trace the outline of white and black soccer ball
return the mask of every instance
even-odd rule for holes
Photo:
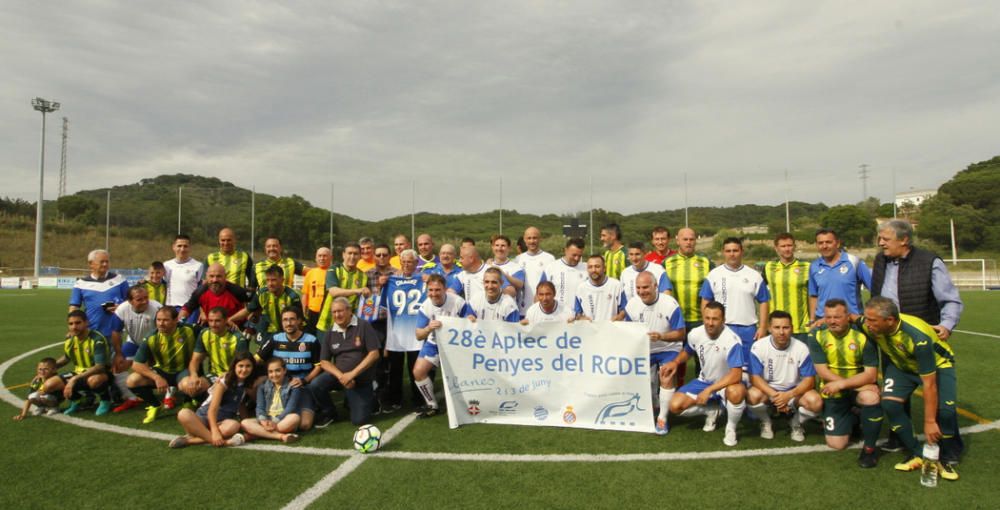
[[[371,453],[377,451],[381,442],[382,433],[378,427],[371,424],[367,424],[358,428],[353,437],[353,444],[355,449],[362,453]]]

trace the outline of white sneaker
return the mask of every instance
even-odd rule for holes
[[[230,438],[227,442],[228,446],[234,447],[243,445],[246,441],[244,435],[240,433],[237,433]]]
[[[58,407],[50,407],[45,410],[45,415],[48,416],[53,416],[61,414],[61,413]]]
[[[792,441],[797,442],[803,442],[805,439],[805,435],[804,428],[800,425],[796,426],[794,424],[791,428],[791,437]]]
[[[44,409],[34,404],[31,408],[30,412],[31,416],[40,416],[44,413]]]
[[[707,405],[705,409],[706,418],[705,423],[703,427],[703,431],[708,432],[713,432],[716,428],[716,423],[721,412],[721,407],[714,405]]]
[[[769,440],[774,438],[774,435],[772,426],[772,422],[768,421],[761,421],[760,426],[760,437],[763,439],[767,439]]]
[[[725,430],[725,434],[723,442],[726,446],[736,446],[738,442],[737,437],[736,431],[735,427],[727,425]]]

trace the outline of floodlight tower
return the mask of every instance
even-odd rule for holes
[[[61,158],[60,167],[58,195],[59,198],[63,197],[66,193],[67,176],[66,175],[67,152],[68,140],[68,118],[63,116]]]
[[[44,173],[46,113],[51,113],[57,111],[61,104],[57,102],[52,102],[39,97],[32,100],[32,105],[35,110],[42,113],[41,153],[40,162],[40,183],[36,211],[36,228],[34,262],[34,276],[39,278],[41,265],[43,212]]]

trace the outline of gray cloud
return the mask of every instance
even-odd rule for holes
[[[473,4],[454,2],[371,4],[204,2],[200,3],[66,4],[50,13],[20,2],[0,7],[6,77],[0,88],[0,171],[9,178],[1,194],[33,199],[37,184],[39,120],[28,101],[36,95],[63,102],[63,110],[49,119],[47,196],[55,196],[60,116],[70,117],[70,191],[176,172],[205,174],[280,194],[297,193],[324,207],[329,203],[329,182],[336,182],[336,209],[371,220],[410,211],[410,182],[415,180],[420,211],[471,212],[497,207],[497,182],[503,177],[505,207],[531,212],[569,212],[590,207],[589,178],[593,176],[595,206],[625,212],[679,207],[683,204],[682,175],[687,172],[691,205],[774,204],[784,200],[784,170],[790,171],[791,198],[833,204],[860,200],[859,163],[871,164],[870,194],[889,199],[893,169],[898,189],[935,187],[966,165],[998,153],[989,125],[1000,111],[996,35],[1000,17],[990,3],[839,2],[721,3],[690,2],[618,4],[597,2]]]

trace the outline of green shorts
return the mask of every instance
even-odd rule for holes
[[[823,422],[824,434],[828,436],[846,436],[850,434],[857,420],[857,416],[851,411],[855,404],[855,392],[851,391],[844,391],[847,396],[836,398],[823,399]]]
[[[917,387],[923,384],[921,377],[917,374],[903,371],[890,363],[885,365],[882,392],[882,398],[894,397],[907,401]],[[939,407],[950,402],[953,407],[957,399],[957,380],[954,367],[940,368],[936,370]]]

